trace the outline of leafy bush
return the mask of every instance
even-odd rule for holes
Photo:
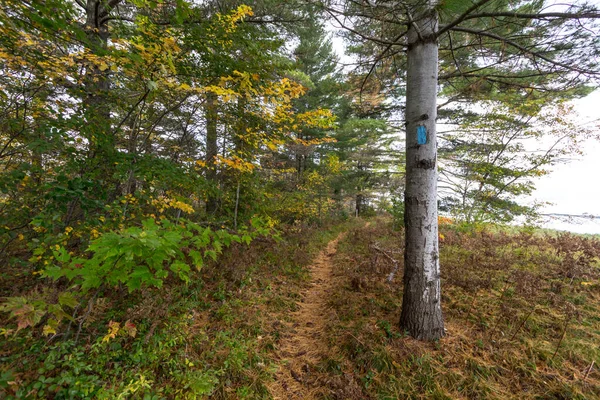
[[[29,327],[34,327],[43,320],[48,319],[43,331],[45,335],[55,334],[61,322],[65,320],[73,321],[73,317],[66,312],[66,307],[73,309],[80,303],[76,297],[84,299],[90,290],[104,288],[117,288],[123,284],[132,292],[147,287],[161,288],[165,280],[172,276],[188,284],[193,265],[199,272],[207,259],[216,260],[219,254],[233,243],[242,243],[248,245],[256,236],[272,234],[269,224],[258,218],[250,219],[250,227],[243,227],[234,234],[222,228],[217,230],[184,220],[174,223],[165,218],[157,221],[150,218],[143,221],[141,226],[130,227],[119,231],[110,231],[102,234],[91,242],[84,254],[78,257],[72,256],[65,247],[57,244],[52,249],[51,258],[56,261],[40,272],[42,276],[58,280],[64,278],[72,284],[75,289],[80,291],[79,295],[66,291],[58,295],[58,302],[36,295],[28,297],[9,297],[0,307],[0,311],[8,312],[17,322],[17,331]],[[5,332],[13,332],[13,329],[4,328]]]
[[[65,277],[77,284],[85,291],[105,285],[115,287],[121,284],[126,285],[130,292],[140,289],[144,286],[162,287],[164,280],[172,275],[188,283],[191,269],[190,264],[200,271],[207,257],[215,260],[222,250],[233,242],[249,244],[255,236],[269,232],[258,219],[251,220],[255,229],[251,232],[243,229],[240,234],[232,234],[224,229],[216,230],[188,221],[175,224],[166,219],[161,220],[147,219],[142,222],[142,227],[131,227],[118,232],[109,232],[92,241],[86,252],[92,255],[88,258],[72,258],[63,247],[57,246],[53,255],[60,264],[47,268],[43,274],[54,279]]]

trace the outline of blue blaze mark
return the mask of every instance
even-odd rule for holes
[[[419,145],[423,145],[427,143],[427,131],[425,126],[421,125],[420,124],[417,128],[417,142]]]

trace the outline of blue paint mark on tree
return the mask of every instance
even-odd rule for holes
[[[417,128],[417,142],[419,145],[423,145],[427,143],[427,131],[425,126],[421,125],[420,124]]]

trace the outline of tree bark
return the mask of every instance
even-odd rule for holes
[[[431,0],[415,17],[415,22],[411,23],[408,33],[406,115],[406,176],[405,199],[405,256],[404,291],[400,327],[418,340],[436,340],[444,336],[444,326],[440,303],[441,297],[438,240],[437,199],[437,174],[436,109],[438,66],[438,45],[436,37],[438,26],[438,18],[434,7],[436,2]]]
[[[211,92],[207,93],[205,109],[206,127],[206,177],[210,185],[212,186],[208,192],[208,196],[206,204],[206,213],[215,213],[218,206],[218,200],[216,195],[217,181],[216,159],[218,152],[218,147],[217,142],[218,138],[217,129],[217,118],[218,116],[216,107],[217,95]]]
[[[90,120],[88,126],[95,128],[99,126],[101,130],[97,139],[100,142],[107,141],[109,147],[112,143],[112,138],[109,134],[110,130],[110,109],[107,100],[107,96],[110,88],[109,73],[108,69],[103,71],[96,65],[88,65],[84,81],[85,94],[84,103],[88,107]],[[97,54],[107,49],[108,39],[110,35],[107,23],[99,23],[100,15],[105,11],[99,0],[87,0],[86,7],[86,21],[84,27],[88,40],[87,47],[93,54]]]
[[[247,141],[245,138],[248,133],[247,128],[246,113],[247,99],[242,96],[237,99],[237,122],[235,128],[234,136],[234,140],[236,155],[241,158],[245,158],[246,154],[248,145]]]
[[[363,198],[362,194],[358,193],[360,194],[356,194],[355,203],[355,211],[356,217],[362,216],[362,208]]]

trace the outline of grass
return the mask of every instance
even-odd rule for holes
[[[600,375],[597,365],[600,360],[600,299],[599,270],[600,241],[580,236],[565,234],[547,236],[530,233],[491,232],[484,230],[464,233],[448,225],[441,228],[441,252],[443,303],[447,335],[437,343],[422,343],[407,337],[397,327],[401,302],[401,270],[392,284],[385,282],[393,263],[374,248],[385,249],[402,263],[402,233],[390,230],[391,224],[382,220],[365,228],[355,229],[348,234],[334,261],[336,278],[344,282],[329,301],[337,317],[329,321],[327,334],[332,348],[321,366],[322,383],[333,373],[351,376],[359,391],[344,392],[348,384],[331,388],[331,398],[426,399],[589,399],[600,397]]]

